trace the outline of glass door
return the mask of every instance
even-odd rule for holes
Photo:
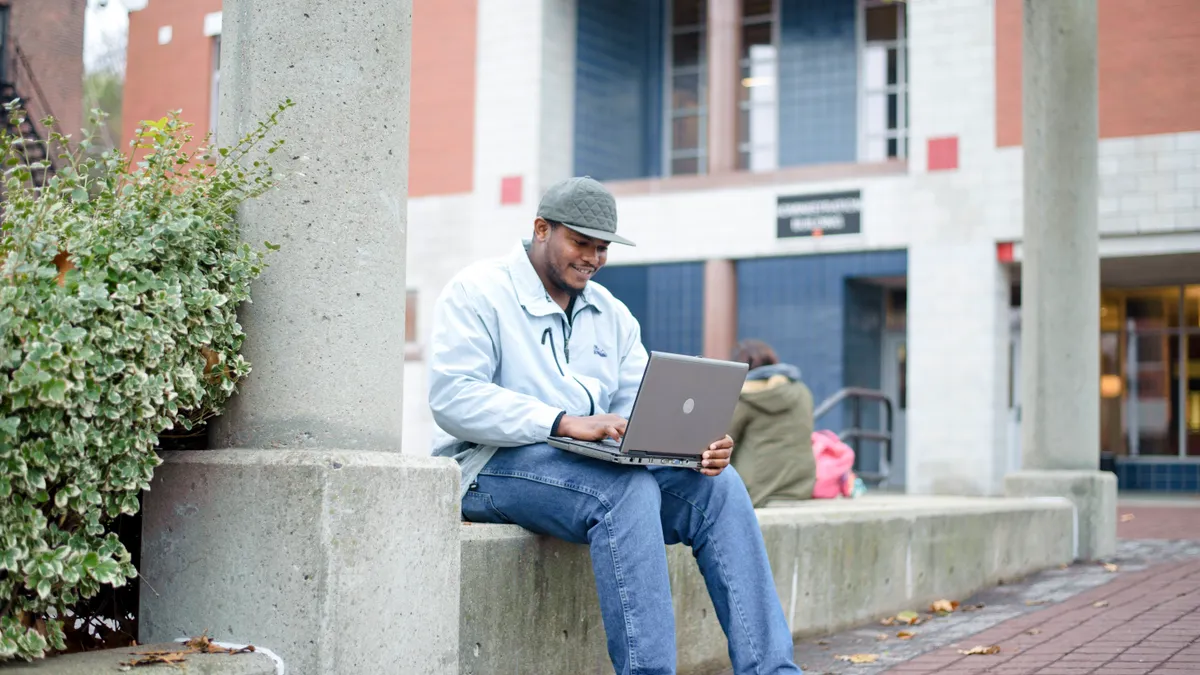
[[[1200,456],[1200,285],[1187,287],[1184,292],[1183,323],[1183,339],[1185,343],[1182,350],[1185,357],[1180,364],[1181,380],[1180,384],[1181,412],[1181,434],[1184,439],[1185,454],[1189,456]]]

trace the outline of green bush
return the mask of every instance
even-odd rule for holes
[[[186,429],[217,413],[250,367],[239,351],[243,338],[235,310],[249,298],[250,283],[264,270],[264,252],[241,240],[235,217],[239,204],[268,190],[276,180],[265,158],[283,142],[265,140],[290,100],[232,148],[215,149],[193,140],[177,113],[142,125],[132,146],[137,162],[117,150],[94,156],[87,134],[74,150],[59,155],[58,169],[44,185],[34,186],[37,167],[24,162],[27,141],[0,133],[4,199],[0,233],[0,517],[0,659],[42,657],[48,649],[64,649],[63,620],[72,620],[71,605],[109,585],[121,586],[137,575],[128,552],[107,526],[117,515],[137,513],[139,491],[147,488],[159,459],[155,451],[158,434],[178,425]],[[68,140],[55,133],[49,147],[66,149]],[[7,112],[16,119],[24,114],[10,104]]]

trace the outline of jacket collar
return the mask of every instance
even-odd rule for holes
[[[522,239],[513,249],[507,261],[507,265],[519,302],[530,314],[541,317],[564,313],[549,295],[528,256],[528,249],[532,241],[528,239]],[[600,311],[599,307],[590,301],[590,285],[576,298],[574,310],[576,314],[586,307],[593,307],[596,311]]]

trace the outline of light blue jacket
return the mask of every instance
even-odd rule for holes
[[[429,368],[429,402],[436,425],[432,454],[454,457],[462,466],[462,495],[497,449],[546,442],[559,413],[575,416],[611,413],[628,418],[649,356],[641,343],[639,325],[626,306],[601,285],[590,281],[573,306],[573,320],[551,299],[527,256],[528,239],[516,245],[508,257],[473,264],[454,277],[436,302]]]

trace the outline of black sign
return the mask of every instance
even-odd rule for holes
[[[859,233],[861,229],[861,191],[809,195],[779,197],[777,203],[777,238],[804,237]]]

